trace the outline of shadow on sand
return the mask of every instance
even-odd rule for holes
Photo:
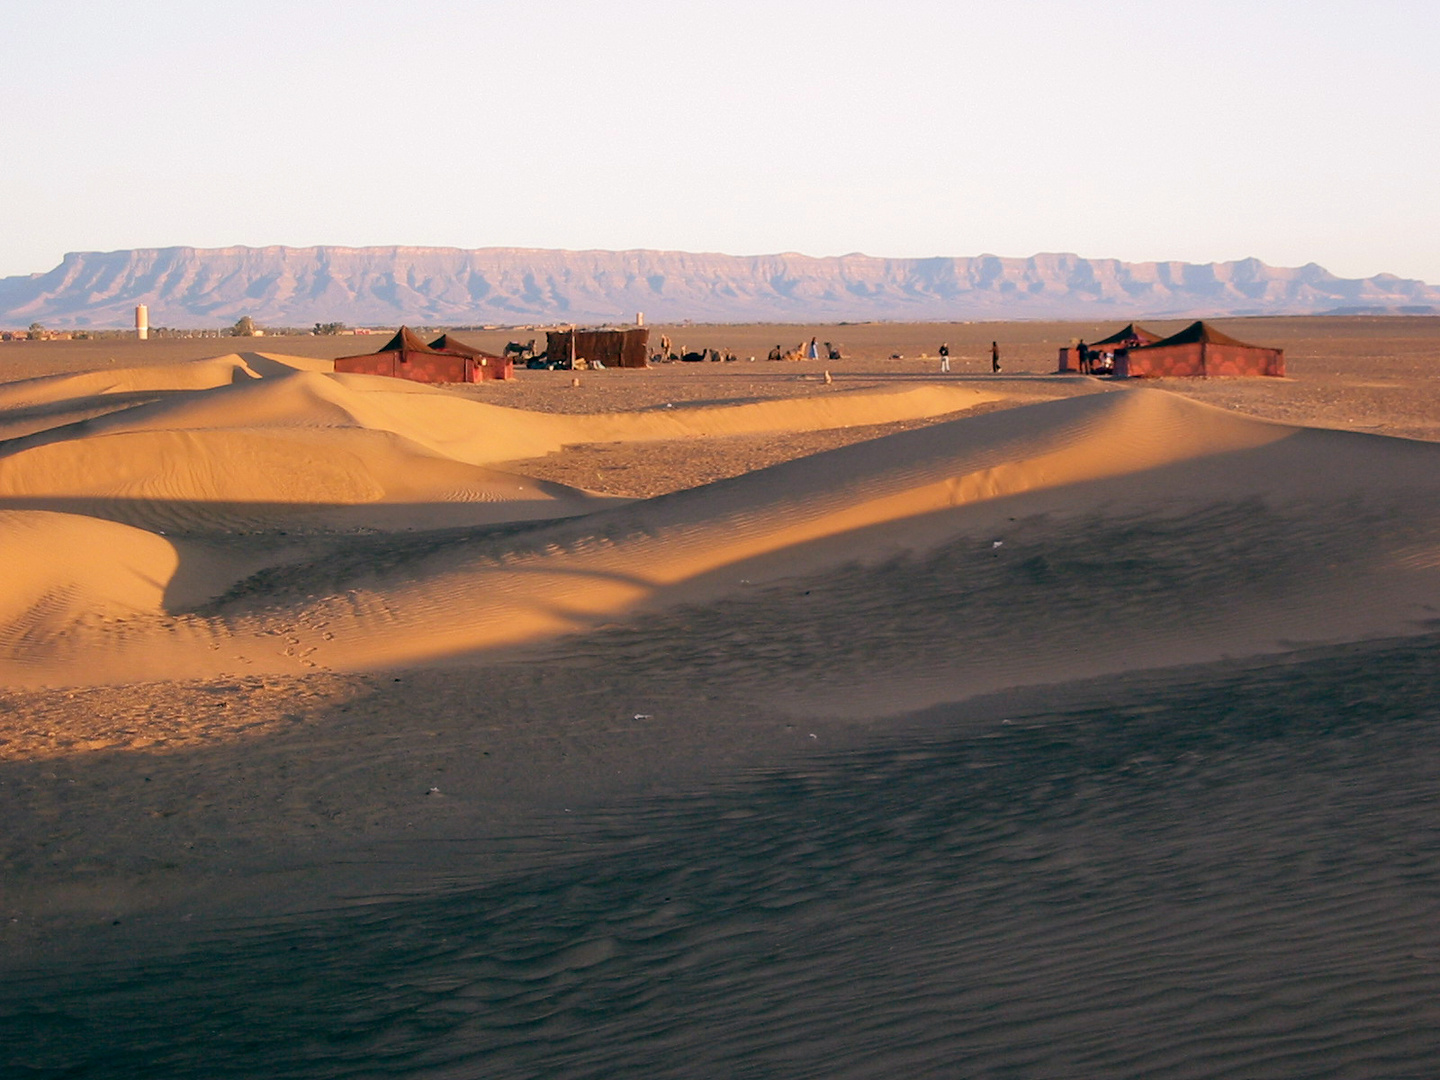
[[[119,958],[70,957],[0,979],[0,1057],[13,1077],[645,1076],[649,1077],[1010,1076],[1204,1077],[1423,1075],[1440,1051],[1440,853],[1432,814],[1440,767],[1434,682],[1440,670],[1440,634],[1285,659],[1174,670],[943,707],[887,724],[888,735],[802,767],[760,770],[670,796],[575,812],[538,844],[530,866],[495,872],[494,853],[518,841],[434,841],[372,855],[416,865],[412,895],[365,896],[302,913],[231,923],[187,944]]]

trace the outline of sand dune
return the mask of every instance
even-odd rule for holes
[[[0,592],[0,640],[9,649],[35,646],[74,626],[110,618],[163,613],[164,592],[180,561],[177,551],[165,539],[145,531],[82,516],[40,512],[0,511],[0,565],[4,565],[6,586]]]
[[[49,377],[0,385],[0,425],[27,409],[62,405],[76,412],[96,408],[96,398],[120,399],[128,405],[73,430],[61,411],[47,439],[36,433],[30,443],[87,435],[154,430],[272,427],[319,428],[351,427],[391,432],[436,452],[473,464],[487,464],[538,456],[578,443],[616,441],[644,442],[884,423],[956,412],[1006,395],[971,387],[927,385],[896,390],[838,392],[819,398],[714,406],[683,405],[645,411],[581,415],[556,415],[496,407],[444,388],[372,376],[346,374],[323,376],[330,361],[247,354],[185,364]]]
[[[30,436],[0,462],[0,492],[13,501],[103,501],[114,506],[265,503],[328,507],[452,503],[500,506],[470,526],[565,516],[566,521],[518,533],[420,536],[399,550],[364,546],[251,576],[216,574],[219,605],[153,624],[73,633],[42,645],[25,638],[7,651],[1,671],[21,683],[205,676],[240,671],[362,670],[430,662],[531,645],[684,604],[709,603],[777,581],[805,579],[833,603],[855,603],[873,586],[846,574],[853,563],[899,566],[919,553],[985,541],[1003,518],[1049,519],[1105,507],[1092,533],[1123,519],[1195,514],[1250,499],[1272,506],[1317,499],[1298,525],[1355,515],[1355,499],[1406,514],[1419,546],[1407,556],[1377,545],[1343,553],[1364,570],[1365,594],[1356,598],[1357,565],[1335,573],[1316,566],[1310,578],[1266,598],[1262,617],[1240,591],[1217,624],[1202,628],[1166,625],[1148,600],[1116,603],[1108,636],[1073,654],[1007,657],[980,673],[955,664],[946,675],[877,677],[864,662],[833,681],[836,695],[856,708],[861,683],[882,699],[902,680],[914,707],[1003,684],[1270,649],[1295,640],[1332,641],[1413,626],[1440,596],[1429,556],[1434,524],[1415,495],[1434,482],[1436,447],[1255,421],[1153,389],[1085,396],[937,424],[664,497],[600,510],[601,500],[485,470],[473,463],[526,440],[593,440],[600,431],[641,438],[751,430],[762,424],[832,423],[870,407],[893,411],[902,395],[754,405],[607,416],[533,418],[429,389],[302,373],[230,385],[97,418],[74,429]],[[1015,611],[1016,621],[1049,638],[1067,631],[1044,611]],[[1053,535],[1030,555],[1060,556],[1076,540]]]
[[[7,411],[103,395],[131,395],[139,393],[169,393],[210,389],[249,379],[257,379],[299,371],[333,371],[333,362],[305,357],[246,353],[224,355],[180,364],[111,368],[72,374],[44,376],[0,384],[0,408]]]
[[[599,441],[673,442],[776,430],[810,430],[939,415],[995,399],[995,393],[952,387],[922,387],[886,392],[841,392],[806,400],[658,409],[639,413],[555,416],[499,407],[444,389],[373,377],[329,375],[327,362],[248,353],[185,364],[33,379],[1,387],[0,506],[38,513],[44,529],[79,515],[134,526],[174,538],[268,534],[240,551],[226,541],[223,554],[187,547],[182,587],[166,587],[172,574],[153,574],[170,607],[224,591],[237,579],[264,567],[277,534],[491,526],[584,515],[621,501],[497,470],[490,465]],[[202,647],[210,656],[146,670],[228,670],[227,660],[253,666],[252,649],[229,654],[219,642],[270,631],[234,630],[224,620],[166,622],[159,640],[132,627],[85,644],[61,626],[67,618],[78,625],[111,553],[84,554],[83,535],[93,535],[98,550],[117,529],[68,532],[64,558],[47,568],[42,591],[48,597],[64,590],[69,566],[78,566],[72,600],[49,617],[49,633],[11,635],[31,674],[46,668],[41,641],[67,640],[68,668],[82,654],[85,677],[115,677],[132,658],[169,651],[161,642],[174,632],[178,656]],[[6,610],[30,612],[39,585],[28,576],[16,578]],[[100,640],[125,640],[112,664],[89,650]],[[268,669],[271,650],[261,649],[260,670]],[[171,552],[171,545],[147,533],[141,534]],[[522,625],[515,636],[534,636]]]
[[[481,542],[474,552],[446,550],[400,579],[382,585],[393,630],[423,623],[434,630],[411,639],[412,659],[584,628],[593,618],[617,614],[663,590],[697,583],[727,567],[746,566],[728,585],[776,574],[809,573],[877,551],[877,537],[868,531],[892,527],[879,541],[880,550],[905,550],[925,534],[930,516],[996,498],[1143,471],[1179,461],[1262,445],[1294,433],[1284,427],[1247,421],[1163,394],[1141,393],[1076,399],[937,426],[833,452],[550,529],[501,547]],[[457,619],[441,612],[431,593],[449,597],[467,589],[486,603],[467,605],[474,614]],[[966,529],[965,519],[951,514],[940,530]],[[850,537],[859,541],[816,548],[815,541]],[[781,559],[781,571],[768,571],[765,560]]]
[[[995,399],[995,393],[935,386],[882,393],[837,393],[822,399],[588,416],[552,416],[493,406],[443,389],[368,376],[336,376],[316,370],[330,362],[246,354],[185,365],[37,379],[0,389],[0,434],[0,505],[85,512],[171,532],[276,527],[279,520],[316,528],[407,528],[489,524],[587,513],[602,503],[580,491],[494,472],[484,466],[547,454],[578,443],[706,438],[771,430],[807,430],[939,415]]]
[[[429,660],[585,631],[638,612],[718,602],[777,583],[804,580],[809,595],[858,613],[886,573],[906,574],[925,553],[961,545],[996,559],[1058,559],[1083,544],[1098,563],[1098,589],[1113,605],[1087,642],[1064,649],[1065,634],[1078,630],[1043,605],[1013,607],[1011,622],[1062,647],[985,660],[984,673],[961,661],[919,678],[900,658],[891,673],[861,658],[818,677],[804,692],[834,708],[875,707],[875,697],[895,703],[902,683],[912,706],[1014,683],[1286,647],[1297,640],[1331,641],[1414,627],[1440,599],[1440,577],[1423,565],[1439,537],[1433,499],[1424,499],[1440,450],[1432,446],[1302,430],[1244,419],[1159,392],[1136,391],[1039,405],[936,426],[824,454],[732,480],[506,538],[414,551],[398,573],[377,575],[364,565],[326,581],[333,597],[292,608],[294,634],[314,648],[314,662],[342,668]],[[1169,621],[1186,604],[1149,595],[1126,597],[1125,566],[1158,553],[1126,549],[1119,522],[1158,521],[1138,542],[1176,547],[1188,601],[1219,616],[1209,627]],[[1265,523],[1249,535],[1261,550],[1206,551],[1184,541],[1185,522],[1213,518],[1217,505]],[[908,637],[891,619],[872,624],[838,618],[830,647]],[[1408,555],[1356,528],[1369,514],[1405,522],[1412,538]],[[1292,559],[1258,590],[1244,564],[1272,566],[1277,550]],[[967,636],[962,608],[943,631],[958,649]],[[793,596],[774,595],[770,621],[783,626]],[[1096,552],[1086,540],[1107,533],[1116,549]],[[234,611],[267,602],[262,592],[236,601]],[[1229,608],[1198,593],[1223,586]],[[331,637],[316,641],[304,628],[323,624]],[[1303,536],[1333,537],[1307,552]],[[1069,535],[1081,513],[1090,516],[1080,536]],[[1318,550],[1328,551],[1324,565],[1306,566]],[[965,586],[964,567],[947,591]],[[664,631],[649,642],[663,653]],[[1030,523],[1018,537],[1011,520]]]

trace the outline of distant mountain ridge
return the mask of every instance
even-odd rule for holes
[[[630,321],[641,310],[651,321],[788,322],[1312,314],[1342,308],[1422,311],[1440,305],[1440,288],[1386,273],[1363,279],[1341,279],[1314,263],[1298,268],[1273,268],[1255,259],[1203,264],[1086,259],[1070,254],[893,259],[854,254],[832,258],[787,254],[754,256],[654,251],[567,251],[546,249],[401,247],[185,247],[70,253],[50,272],[0,279],[0,326],[117,327],[132,325],[135,304],[147,304],[152,326],[215,327],[249,315],[262,325],[304,326],[318,321],[385,326],[404,321],[433,325]]]

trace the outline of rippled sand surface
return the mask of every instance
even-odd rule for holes
[[[231,922],[185,944],[114,942],[96,953],[10,974],[0,987],[0,1039],[17,1076],[957,1076],[1257,1077],[1424,1076],[1440,1049],[1440,851],[1432,818],[1440,768],[1435,690],[1440,642],[1434,635],[1265,663],[1221,664],[1086,683],[937,709],[898,720],[890,737],[660,798],[572,810],[541,833],[394,847],[384,857],[413,867],[414,895],[355,895],[321,909]]]

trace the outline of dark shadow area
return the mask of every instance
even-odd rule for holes
[[[313,911],[234,923],[181,947],[156,946],[129,958],[65,957],[0,979],[0,1064],[14,1077],[895,1077],[1262,1077],[1425,1076],[1440,1050],[1440,836],[1433,821],[1440,780],[1440,634],[1275,660],[1177,669],[946,706],[890,722],[866,743],[802,764],[721,777],[665,797],[577,808],[531,847],[530,866],[497,871],[493,854],[523,846],[520,839],[414,842],[368,856],[393,860],[412,895],[316,900]],[[430,862],[431,878],[402,867]]]
[[[7,423],[71,414],[88,414],[80,418],[54,427],[40,427],[32,433],[0,441],[0,458],[43,445],[91,435],[105,435],[109,426],[104,421],[119,414],[128,414],[131,421],[141,420],[157,411],[150,406],[159,406],[176,399],[193,399],[208,392],[256,382],[256,378],[237,368],[229,382],[207,387],[187,387],[174,389],[150,388],[135,391],[91,393],[33,405],[4,409],[4,417]],[[265,376],[296,375],[296,369],[256,355]],[[34,380],[24,380],[18,383],[0,384],[0,393],[13,386]],[[100,369],[89,374],[99,374],[107,369]],[[55,376],[41,376],[47,381]]]
[[[474,565],[500,565],[502,558],[510,553],[511,545],[525,543],[528,536],[544,527],[579,518],[524,522],[469,528],[430,530],[413,534],[392,534],[330,540],[322,553],[277,566],[268,567],[235,583],[225,593],[197,609],[198,615],[224,614],[255,600],[269,607],[360,587],[386,576],[392,578],[412,568],[420,577],[427,563],[461,550]],[[647,581],[641,575],[557,565],[507,566],[510,571],[520,576],[531,573],[624,582],[645,588]]]
[[[297,371],[310,370],[306,368],[299,368],[280,362],[260,353],[247,351],[238,354],[243,361],[255,372],[255,376],[250,376],[243,372],[236,372],[236,381],[248,380],[254,377],[262,378],[294,375]]]
[[[236,581],[222,596],[205,601],[205,612],[243,593],[253,593],[271,578],[295,583],[292,592],[310,594],[343,580],[345,571],[368,575],[424,554],[433,555],[476,541],[500,541],[564,521],[579,521],[588,514],[506,520],[505,506],[544,507],[546,502],[504,503],[473,502],[332,504],[306,503],[203,502],[181,500],[73,498],[44,496],[0,498],[0,509],[46,511],[91,517],[156,532],[178,544],[181,562],[166,591],[166,607],[173,615],[197,609],[193,598],[204,594],[203,581],[215,572],[216,562],[234,564]],[[597,498],[596,510],[611,508],[628,500]],[[530,481],[541,492],[561,487],[542,481]],[[281,564],[256,570],[253,564],[272,560]],[[296,577],[314,573],[309,584]],[[447,518],[461,523],[441,525]]]
[[[85,419],[68,422],[60,427],[41,427],[44,432],[63,432],[59,439],[86,433],[85,422],[99,417],[183,395],[194,394],[193,390],[146,390],[123,393],[91,395],[4,409],[4,420],[7,425],[46,420],[46,418],[84,412],[89,414]],[[0,456],[5,456],[38,444],[34,433],[0,441]]]

